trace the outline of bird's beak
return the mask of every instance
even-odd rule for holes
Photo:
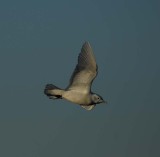
[[[107,104],[107,101],[104,100],[101,102]]]

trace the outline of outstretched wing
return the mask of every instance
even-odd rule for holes
[[[97,66],[95,58],[91,47],[89,43],[87,42],[85,42],[82,47],[81,50],[81,51],[78,57],[78,63],[70,79],[70,83],[67,89],[71,90],[75,90],[80,91],[85,93],[90,92],[90,90],[92,82],[96,76],[98,71],[98,66]]]

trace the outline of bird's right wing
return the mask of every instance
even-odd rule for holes
[[[67,89],[78,90],[82,90],[87,93],[88,92],[89,94],[91,86],[92,82],[96,76],[98,71],[98,69],[94,55],[91,47],[89,43],[87,42],[85,42],[82,47],[81,51],[78,57],[78,63],[70,79],[70,83]]]
[[[95,106],[95,105],[83,106],[82,104],[81,107],[89,111],[93,109]]]

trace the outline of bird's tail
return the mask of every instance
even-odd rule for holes
[[[63,92],[65,91],[51,84],[47,84],[44,90],[44,93],[51,99],[61,99],[62,97]]]

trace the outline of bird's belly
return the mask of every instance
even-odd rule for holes
[[[68,91],[64,92],[64,94],[62,96],[63,98],[73,103],[80,104],[87,104],[85,105],[89,104],[90,100],[89,95],[85,93],[83,93],[76,91]]]

